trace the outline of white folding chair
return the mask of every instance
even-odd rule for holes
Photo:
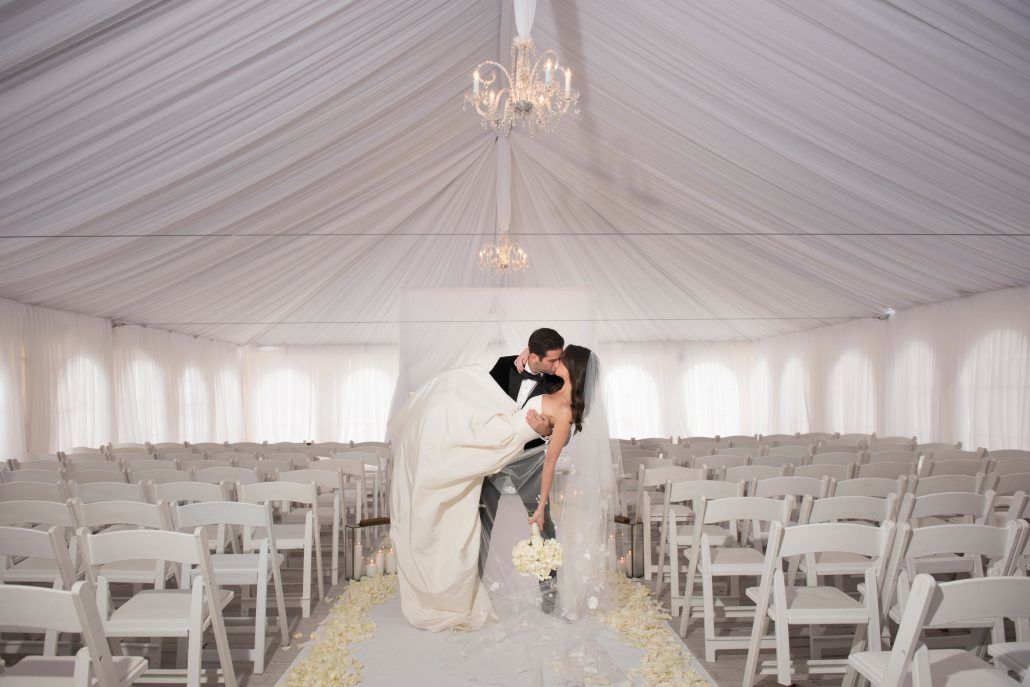
[[[85,503],[75,497],[68,501],[68,507],[71,511],[80,533],[84,530],[116,531],[132,529],[170,530],[172,525],[166,502],[160,502],[156,504],[132,501],[101,501]],[[101,571],[108,581],[138,585],[152,583],[157,579],[166,579],[175,575],[175,571],[167,566],[157,568],[148,560],[124,560],[104,566]],[[79,535],[79,548],[81,552],[82,541]]]
[[[857,466],[853,464],[844,465],[832,464],[812,464],[808,465],[800,465],[793,468],[791,476],[796,476],[820,479],[825,477],[835,481],[842,481],[851,479]]]
[[[344,485],[341,507],[345,515],[353,513],[353,523],[359,523],[364,518],[368,493],[364,461],[343,457],[337,458],[318,458],[309,462],[308,467],[312,469],[327,470],[343,473]]]
[[[639,521],[643,523],[644,577],[649,581],[656,569],[652,554],[652,527],[656,524],[661,525],[665,518],[664,503],[664,495],[657,491],[657,487],[662,487],[668,482],[705,479],[705,470],[675,466],[650,468],[640,465],[638,469],[636,507]],[[671,516],[679,523],[686,523],[693,513],[688,506],[673,503]]]
[[[799,445],[783,445],[769,448],[766,455],[771,456],[783,456],[797,459],[797,464],[804,464],[811,461],[812,455],[812,451],[810,447]]]
[[[339,577],[339,545],[342,528],[346,526],[342,504],[345,488],[345,477],[342,471],[303,468],[277,474],[277,481],[314,484],[318,488],[320,501],[319,510],[322,520],[318,526],[328,522],[331,532],[331,584],[337,584]],[[296,522],[296,512],[282,515],[282,522]],[[303,518],[303,510],[299,512]]]
[[[190,471],[182,470],[149,470],[138,473],[129,468],[127,474],[130,483],[137,483],[145,481],[155,483],[171,483],[185,481],[192,481],[193,475]]]
[[[709,479],[715,479],[719,480],[723,479],[726,470],[748,466],[750,462],[750,456],[724,455],[709,454],[695,457],[695,465],[700,466],[706,473]],[[738,481],[730,479],[726,481]]]
[[[287,461],[281,461],[265,459],[257,459],[255,460],[242,460],[237,462],[238,467],[248,469],[254,471],[262,481],[275,480],[277,474],[289,471],[293,469],[292,464]]]
[[[69,482],[73,481],[80,485],[97,482],[118,482],[127,483],[126,474],[123,470],[112,471],[83,470],[81,471],[70,471],[65,475]]]
[[[1030,473],[1030,458],[998,458],[992,453],[990,457],[992,461],[992,473],[1000,477],[1021,473]]]
[[[907,450],[893,447],[891,448],[875,448],[871,449],[866,453],[865,462],[872,463],[894,462],[907,463],[917,463],[920,455],[913,450]]]
[[[779,455],[780,456],[756,456],[752,458],[751,465],[756,466],[767,466],[784,469],[789,473],[797,466],[802,465],[803,458]]]
[[[236,687],[235,675],[221,611],[233,598],[232,592],[217,588],[203,531],[199,527],[194,534],[155,530],[126,530],[94,534],[82,529],[82,546],[88,578],[97,590],[97,604],[106,635],[111,638],[149,637],[154,638],[174,637],[186,640],[186,687],[200,687],[202,669],[203,633],[209,626],[213,630],[218,652],[222,678],[228,687]],[[105,569],[135,561],[143,561],[159,568],[167,563],[178,564],[182,569],[180,589],[165,589],[163,576],[153,578],[154,587],[137,593],[114,609]]]
[[[64,479],[64,474],[63,470],[38,469],[30,468],[21,468],[17,470],[6,470],[0,471],[0,482],[6,483],[27,482],[34,482],[56,484],[60,482]]]
[[[980,460],[936,460],[924,458],[919,467],[919,477],[926,477],[944,475],[957,475],[974,476],[981,473],[991,472],[993,466],[988,459]]]
[[[914,450],[918,442],[915,436],[910,437],[898,436],[888,436],[886,437],[876,437],[871,443],[871,450],[875,450],[878,447],[891,446],[889,447],[902,446],[907,447]]]
[[[243,528],[244,540],[253,542],[252,532],[254,528],[261,528],[264,536],[253,544],[258,553],[226,553],[222,545],[210,557],[215,583],[219,586],[256,587],[253,649],[246,650],[246,658],[252,661],[255,675],[263,673],[265,665],[268,592],[269,579],[273,581],[281,646],[287,646],[289,641],[280,567],[285,559],[276,548],[270,506],[250,503],[211,501],[178,506],[174,511],[177,528],[204,528],[230,526]]]
[[[662,524],[659,541],[657,573],[654,589],[656,598],[662,597],[666,555],[668,556],[671,589],[670,610],[675,617],[685,600],[693,595],[693,589],[688,589],[682,594],[680,588],[680,574],[688,572],[688,567],[682,559],[681,548],[695,545],[693,526],[678,528],[674,517],[666,517]],[[666,483],[663,512],[670,514],[674,512],[673,505],[690,505],[697,498],[726,498],[744,495],[745,482],[733,482],[710,480],[690,480]],[[713,545],[722,545],[735,538],[734,533],[724,527],[713,525],[702,529],[710,537]]]
[[[97,603],[90,585],[81,581],[73,584],[69,591],[17,585],[0,585],[0,606],[3,610],[4,622],[29,629],[82,634],[84,647],[73,657],[61,657],[49,655],[25,657],[16,664],[0,672],[0,687],[26,687],[32,685],[45,687],[128,687],[147,670],[147,659],[129,656],[112,656],[97,608]]]
[[[963,492],[982,493],[993,486],[995,480],[993,476],[988,476],[982,473],[972,475],[940,475],[914,478],[909,483],[910,490],[918,496],[937,493],[954,492]]]
[[[273,533],[279,551],[298,550],[303,552],[303,571],[302,594],[300,601],[303,617],[309,617],[311,610],[311,572],[312,553],[314,553],[319,600],[324,598],[324,581],[318,507],[318,488],[312,483],[270,482],[260,482],[253,484],[236,484],[236,490],[239,501],[247,503],[272,504],[278,502],[299,504],[308,508],[303,524],[273,524]],[[262,530],[256,530],[253,535],[254,539],[250,542],[244,541],[245,550],[262,539]]]
[[[812,457],[810,464],[817,465],[841,465],[848,466],[861,464],[865,455],[848,452],[837,452],[828,452],[816,454]]]
[[[716,450],[714,455],[719,456],[738,456],[746,458],[752,458],[760,455],[759,447],[745,446],[731,446],[733,447],[721,448]]]
[[[18,500],[33,500],[48,501],[64,503],[68,496],[66,482],[60,481],[56,483],[24,482],[0,483],[0,502]]]
[[[928,575],[919,575],[913,581],[895,641],[890,652],[872,651],[854,653],[848,658],[849,672],[857,672],[874,687],[933,687],[943,685],[967,685],[979,687],[1014,687],[1020,684],[970,652],[960,649],[931,649],[919,641],[924,628],[950,628],[968,621],[999,620],[1006,617],[1022,619],[1030,618],[1030,578],[1003,577],[963,580],[939,583]]]
[[[774,522],[771,526],[761,586],[747,589],[747,594],[757,605],[743,681],[744,687],[752,687],[759,665],[759,653],[769,620],[774,621],[776,654],[775,669],[760,672],[776,673],[779,684],[790,685],[795,675],[790,660],[789,625],[855,625],[856,629],[851,652],[861,649],[868,639],[872,645],[878,646],[880,634],[879,590],[886,566],[886,559],[894,537],[894,524],[888,521],[879,527],[848,523],[827,523],[803,525],[785,528]],[[855,599],[836,587],[817,585],[814,558],[816,553],[842,553],[857,554],[872,559],[874,563],[865,573],[865,587],[861,599]],[[796,556],[805,556],[809,572],[807,586],[787,586],[783,563]],[[810,672],[832,672],[835,661],[819,660],[811,663]],[[846,665],[841,662],[839,669],[844,672]]]
[[[764,554],[756,547],[736,546],[737,522],[787,523],[793,506],[792,499],[774,499],[742,496],[717,499],[694,499],[695,515],[693,541],[700,543],[692,546],[687,577],[685,600],[681,608],[679,635],[686,636],[693,604],[693,590],[697,572],[701,573],[704,621],[705,661],[715,662],[717,650],[749,648],[750,640],[749,636],[716,635],[716,611],[724,616],[749,617],[755,609],[729,605],[720,599],[717,605],[714,590],[714,579],[718,577],[737,578],[744,576],[760,576],[764,569]],[[713,547],[713,538],[703,531],[705,526],[711,527],[721,524],[733,534],[728,539],[720,534],[714,538],[722,543]]]
[[[750,483],[751,481],[782,476],[787,473],[787,469],[783,467],[743,465],[741,466],[729,467],[722,471],[721,476],[721,480],[733,482],[742,481]]]

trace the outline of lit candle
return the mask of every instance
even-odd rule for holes
[[[617,563],[617,571],[625,575],[627,575],[628,570],[626,560],[624,556],[620,556]]]
[[[550,84],[552,80],[552,65],[551,61],[548,61],[545,66],[545,84]]]
[[[375,561],[376,565],[380,572],[385,571],[385,557],[382,548],[376,552],[375,557]]]
[[[358,579],[362,576],[363,558],[363,552],[361,543],[359,541],[354,544],[353,561],[353,575],[354,579]]]
[[[392,548],[386,553],[385,568],[387,574],[395,574],[397,570],[396,552]]]
[[[571,87],[571,69],[566,67],[565,73],[565,77],[564,86],[565,94],[567,97],[570,93]]]
[[[369,577],[375,577],[380,574],[380,570],[376,563],[374,558],[370,558],[367,563],[366,574]]]
[[[473,92],[475,96],[478,96],[480,87],[480,78],[478,70],[475,70],[473,77]]]

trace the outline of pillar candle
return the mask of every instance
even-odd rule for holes
[[[391,549],[386,553],[385,564],[385,569],[388,574],[393,574],[397,572],[397,566],[396,555],[395,550]]]

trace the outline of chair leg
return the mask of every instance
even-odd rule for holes
[[[790,660],[789,631],[789,626],[784,617],[785,612],[774,620],[774,628],[776,644],[777,678],[780,685],[792,685],[792,674]]]
[[[262,674],[264,670],[265,647],[266,642],[267,608],[267,588],[268,582],[266,573],[267,569],[267,563],[262,572],[258,574],[257,594],[255,614],[254,650],[253,657],[253,669],[255,674]]]
[[[202,646],[203,632],[201,628],[195,625],[191,624],[187,639],[187,664],[186,683],[187,687],[199,687],[200,683],[202,654]]]
[[[310,617],[311,609],[311,570],[312,548],[311,539],[307,538],[303,549],[302,594],[301,598],[302,614],[304,618]]]
[[[707,565],[702,572],[704,623],[705,653],[705,661],[712,662],[716,661],[715,637],[715,622],[713,578]],[[685,603],[689,606],[690,591],[688,590]]]
[[[753,624],[752,634],[750,639],[742,684],[742,687],[753,687],[755,680],[760,656],[761,644],[768,627],[768,620],[767,613],[768,599],[760,599]]]

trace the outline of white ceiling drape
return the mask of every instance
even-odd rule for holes
[[[396,343],[399,289],[497,286],[475,266],[475,253],[497,228],[497,138],[460,107],[475,64],[496,55],[511,3],[443,0],[340,3],[329,0],[238,3],[43,0],[0,8],[0,297],[243,344]],[[553,47],[573,70],[583,112],[563,120],[556,135],[511,137],[511,219],[514,236],[529,253],[530,267],[511,286],[594,289],[602,341],[755,339],[968,295],[1030,282],[1030,11],[1012,0],[850,3],[635,0],[620,3],[540,2],[531,28],[539,49]]]

